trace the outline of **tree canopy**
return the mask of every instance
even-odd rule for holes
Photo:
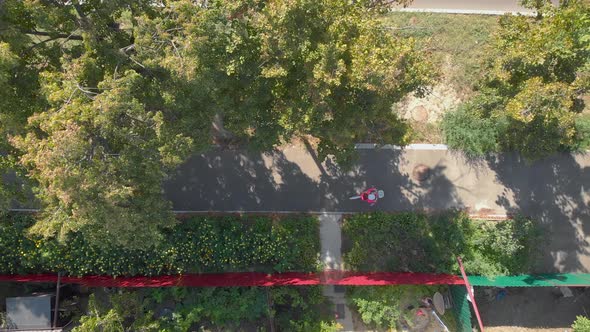
[[[160,231],[174,223],[169,204],[162,196],[161,184],[169,172],[189,155],[212,144],[212,122],[217,121],[233,141],[253,149],[267,150],[296,136],[311,135],[318,139],[321,157],[333,154],[340,162],[349,159],[355,142],[371,140],[376,143],[405,144],[408,127],[391,109],[391,105],[410,93],[422,93],[435,77],[433,67],[414,47],[413,40],[394,37],[381,27],[372,9],[383,4],[373,1],[352,3],[346,0],[309,0],[169,1],[156,6],[152,1],[27,1],[5,0],[0,5],[0,144],[9,159],[18,161],[42,204],[42,212],[33,231],[48,236],[66,237],[69,231],[84,232],[90,241],[134,247],[149,246],[160,238]]]
[[[354,143],[366,140],[382,143],[405,144],[407,127],[391,110],[392,104],[411,92],[421,92],[433,79],[433,68],[414,48],[413,41],[395,38],[384,30],[363,5],[352,5],[347,1],[336,0],[324,1],[299,0],[295,1],[253,1],[215,2],[205,9],[187,5],[169,8],[166,18],[145,23],[164,45],[164,65],[179,73],[195,78],[201,83],[208,100],[208,113],[222,116],[225,128],[231,132],[237,140],[257,149],[266,150],[296,135],[311,135],[319,138],[322,157],[331,153],[344,160]],[[138,52],[153,58],[153,53],[146,51],[154,41],[147,38],[141,40],[147,43],[137,47]]]
[[[504,150],[517,150],[529,159],[542,158],[557,151],[575,148],[580,140],[584,140],[583,132],[577,123],[584,105],[581,98],[590,89],[590,7],[580,1],[567,1],[556,7],[548,5],[538,6],[540,15],[535,18],[520,16],[505,16],[500,19],[500,26],[490,51],[487,75],[480,83],[477,95],[464,106],[460,113],[450,113],[443,122],[443,128],[449,145],[476,155],[486,152]],[[481,140],[481,136],[490,137],[488,126],[476,127],[474,123],[491,123],[494,129],[494,144]],[[473,137],[478,137],[479,144],[471,144]],[[465,119],[458,122],[458,117]]]

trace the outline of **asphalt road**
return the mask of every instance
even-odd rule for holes
[[[266,155],[236,151],[216,151],[194,156],[178,169],[176,173],[164,186],[166,196],[171,200],[176,211],[248,211],[253,212],[276,211],[299,212],[355,212],[377,210],[383,211],[465,209],[471,213],[488,214],[524,214],[540,221],[550,236],[539,265],[542,272],[590,272],[590,155],[576,155],[562,154],[530,165],[515,155],[503,155],[474,164],[460,156],[447,151],[431,150],[364,150],[360,152],[360,160],[351,171],[344,171],[329,163],[318,164],[311,153],[302,147],[293,146]],[[386,196],[371,208],[359,200],[352,201],[347,198],[372,185],[384,190]],[[431,168],[429,180],[420,182],[412,177],[413,169],[420,164]]]

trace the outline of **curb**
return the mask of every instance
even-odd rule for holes
[[[299,214],[320,215],[350,215],[374,212],[380,212],[393,214],[407,212],[428,213],[428,211],[420,210],[387,211],[381,211],[377,210],[373,211],[285,211],[263,210],[172,210],[171,212],[180,217],[183,215],[189,215],[228,214],[272,214],[295,215]],[[511,219],[514,217],[509,214],[477,214],[468,214],[471,219],[482,220],[498,221]],[[9,209],[8,211],[13,212],[36,213],[40,212],[40,209]]]
[[[186,215],[219,214],[240,214],[244,215],[253,214],[253,215],[260,214],[275,214],[294,215],[298,214],[319,215],[350,215],[375,212],[381,212],[391,214],[395,214],[407,212],[422,213],[430,214],[431,213],[443,212],[447,210],[435,211],[414,210],[392,211],[378,211],[380,210],[372,211],[244,211],[246,210],[224,211],[205,210],[197,211],[188,211],[184,210],[178,211],[171,211],[177,215]],[[468,214],[470,219],[479,220],[498,221],[514,219],[512,214],[483,214]]]

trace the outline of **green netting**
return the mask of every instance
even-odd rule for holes
[[[507,287],[542,287],[565,286],[590,286],[590,274],[585,273],[571,274],[568,273],[564,274],[543,274],[531,275],[509,276],[488,277],[476,276],[468,276],[469,281],[472,286],[484,286]]]
[[[471,315],[470,304],[467,298],[467,291],[464,285],[453,285],[449,287],[451,295],[453,299],[453,306],[452,310],[456,318],[458,326],[458,332],[472,332],[471,321]]]

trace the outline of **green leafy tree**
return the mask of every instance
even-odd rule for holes
[[[8,111],[14,107],[15,100],[13,90],[10,83],[13,71],[18,64],[18,58],[10,49],[10,45],[0,41],[0,130],[0,151],[8,149],[7,139],[7,133],[13,125],[11,123],[14,119]],[[0,213],[4,212],[9,207],[12,197],[11,191],[4,180],[0,178],[0,208]],[[0,154],[0,177],[6,176],[9,164],[9,156]]]
[[[21,168],[16,161],[15,156],[17,152],[8,142],[9,136],[22,133],[28,116],[41,104],[37,94],[38,85],[35,80],[36,75],[35,68],[29,67],[28,58],[21,57],[11,50],[11,45],[0,38],[0,214],[8,209],[14,201],[22,201],[29,192],[26,179],[20,176]]]
[[[329,315],[323,314],[318,308],[325,307],[330,305],[322,294],[321,287],[314,286],[308,287],[274,287],[270,289],[270,295],[273,305],[273,316],[278,330],[293,331],[312,331],[333,332],[341,330],[342,326],[334,321]]]
[[[443,122],[444,132],[449,146],[479,155],[498,150],[517,150],[529,159],[542,158],[557,151],[576,148],[585,136],[577,131],[583,128],[576,124],[584,105],[581,98],[590,88],[590,6],[580,1],[565,1],[558,7],[554,7],[543,1],[536,1],[540,16],[536,18],[520,16],[503,16],[493,44],[486,78],[481,82],[479,94],[456,114],[447,116]],[[496,143],[491,142],[495,135]]]
[[[520,0],[519,3],[524,7],[530,9],[535,9],[537,12],[538,18],[541,18],[543,12],[545,8],[552,6],[552,4],[551,0]]]
[[[167,171],[182,161],[193,148],[193,140],[182,134],[184,127],[174,128],[173,122],[178,117],[180,106],[193,109],[193,115],[199,112],[187,100],[199,101],[192,95],[171,98],[171,73],[138,62],[133,51],[135,37],[136,17],[152,18],[159,14],[149,1],[112,2],[108,1],[8,1],[2,2],[2,19],[0,36],[5,43],[0,44],[0,85],[7,98],[2,98],[2,137],[8,137],[17,151],[10,151],[28,171],[28,176],[36,182],[36,192],[43,205],[40,221],[31,229],[36,233],[63,238],[71,231],[81,231],[92,243],[108,245],[115,244],[135,248],[153,245],[161,238],[160,230],[173,224],[169,203],[162,198],[161,183]],[[20,100],[31,107],[18,108]],[[27,99],[21,96],[32,95]]]
[[[191,327],[196,324],[204,326],[215,326],[223,329],[232,330],[238,329],[241,323],[246,322],[255,322],[265,317],[267,310],[267,305],[264,293],[261,289],[254,287],[228,287],[224,288],[204,288],[187,291],[182,302],[183,304],[179,307],[171,325],[175,328],[169,330],[189,331]]]
[[[20,161],[30,169],[30,176],[39,182],[38,195],[45,204],[43,216],[33,230],[44,235],[65,235],[71,231],[81,231],[86,234],[89,241],[96,243],[111,243],[133,247],[148,246],[157,242],[160,237],[159,228],[172,225],[173,219],[167,203],[162,199],[160,186],[164,175],[163,170],[176,164],[182,154],[190,149],[190,139],[168,133],[165,128],[162,112],[150,111],[135,96],[143,91],[148,83],[135,71],[127,71],[120,78],[103,80],[96,90],[87,90],[75,82],[62,81],[58,75],[46,75],[45,89],[54,106],[51,110],[31,117],[29,121],[33,130],[23,138],[14,138],[13,143],[24,152]]]
[[[97,80],[102,78],[98,73],[102,70],[112,70],[125,60],[125,55],[119,51],[120,47],[128,45],[133,38],[132,33],[133,20],[124,21],[122,17],[123,13],[152,12],[148,1],[32,1],[7,0],[0,3],[0,41],[3,45],[0,57],[6,59],[6,44],[12,54],[9,87],[2,89],[2,123],[1,128],[5,133],[14,134],[21,133],[28,116],[45,109],[46,105],[40,92],[39,73],[46,71],[59,71],[64,63],[82,56],[91,57],[96,64],[94,75],[87,76],[87,86],[96,86]],[[6,60],[0,60],[0,72],[6,73]]]
[[[536,157],[549,155],[563,147],[575,145],[576,132],[573,108],[575,95],[573,89],[567,84],[559,82],[553,83],[543,83],[542,78],[536,77],[523,83],[523,87],[506,105],[505,110],[508,121],[503,139],[506,147],[520,151],[524,156],[532,159]]]
[[[400,305],[400,300],[404,293],[404,287],[350,287],[347,295],[349,299],[359,312],[364,323],[380,328],[395,329],[399,320],[402,316]]]
[[[77,332],[93,332],[97,331],[114,332],[141,331],[145,332],[152,331],[162,331],[159,321],[153,318],[153,313],[146,309],[145,305],[140,297],[138,292],[129,291],[125,291],[119,294],[114,294],[109,296],[106,303],[102,303],[96,298],[94,294],[90,295],[87,314],[80,318],[80,325],[76,326],[72,331]]]
[[[9,0],[0,2],[0,100],[3,141],[11,143],[15,150],[9,152],[27,171],[43,207],[39,222],[32,230],[39,234],[64,238],[71,231],[83,232],[89,241],[137,248],[151,245],[161,239],[160,230],[173,224],[169,203],[161,198],[161,183],[169,170],[185,159],[188,154],[209,144],[211,123],[216,118],[233,137],[255,149],[266,150],[294,136],[312,135],[318,138],[321,157],[334,153],[342,162],[354,156],[353,144],[360,141],[402,144],[407,142],[407,125],[392,112],[391,105],[409,93],[421,93],[434,77],[432,67],[414,47],[412,40],[399,39],[387,33],[370,12],[371,3],[352,3],[346,0],[280,0],[272,1],[252,0],[199,2],[184,0],[167,2],[155,7],[152,1],[23,1]]]
[[[11,79],[14,74],[13,73],[18,64],[18,58],[10,49],[10,45],[0,41],[0,123],[2,123],[2,140],[1,142],[6,143],[6,132],[14,125],[10,124],[13,120],[11,112],[9,112],[15,105],[15,97],[11,83]],[[2,144],[1,147],[6,147],[6,144]]]
[[[161,65],[183,68],[175,71],[202,78],[209,100],[208,109],[223,119],[224,128],[233,134],[235,139],[249,143],[250,147],[263,150],[268,149],[296,135],[312,135],[320,139],[320,151],[323,156],[331,153],[345,159],[356,142],[370,140],[379,143],[392,143],[403,144],[407,142],[407,125],[391,111],[391,105],[410,92],[422,92],[434,77],[432,68],[414,48],[413,41],[398,39],[387,33],[363,5],[341,0],[312,1],[306,0],[282,1],[222,1],[210,3],[206,10],[197,4],[184,2],[176,3],[165,9],[172,13],[173,20],[146,21],[147,31],[154,31],[163,44],[164,58],[176,60]],[[144,38],[147,44],[138,45],[138,54],[154,54],[145,47],[151,44],[150,38]]]

